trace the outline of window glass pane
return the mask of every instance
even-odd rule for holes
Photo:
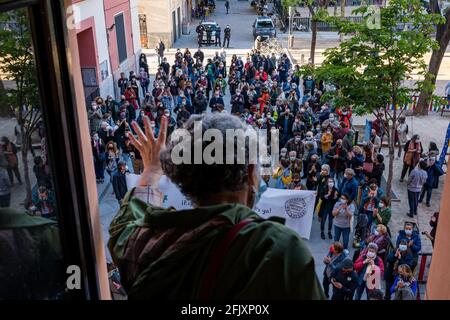
[[[122,62],[127,59],[127,53],[126,42],[125,33],[124,18],[123,14],[120,14],[115,17],[115,24],[117,41],[119,56],[119,61]]]
[[[65,286],[65,274],[63,268],[58,216],[63,213],[55,200],[55,190],[51,172],[52,164],[49,158],[46,131],[39,94],[35,62],[28,16],[26,8],[0,13],[0,258],[0,299],[8,298],[31,299],[61,299]]]

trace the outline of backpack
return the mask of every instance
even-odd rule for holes
[[[393,300],[415,300],[415,298],[414,294],[412,290],[409,286],[405,286],[401,288],[399,288],[397,289],[394,294]]]

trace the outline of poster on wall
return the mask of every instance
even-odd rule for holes
[[[104,60],[100,65],[100,69],[102,81],[109,77],[108,66],[107,60]]]

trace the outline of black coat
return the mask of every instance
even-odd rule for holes
[[[128,191],[127,186],[126,179],[126,175],[118,171],[113,174],[112,183],[114,192],[117,200],[121,201],[124,197]]]
[[[358,284],[358,277],[354,270],[349,274],[344,274],[341,270],[337,269],[332,275],[335,280],[344,286],[340,289],[336,288],[333,284],[333,293],[332,300],[353,300],[353,296]]]

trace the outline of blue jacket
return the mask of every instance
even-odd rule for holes
[[[400,230],[397,238],[396,245],[397,249],[399,245],[401,240],[405,240],[408,244],[412,239],[413,243],[413,244],[410,248],[414,256],[417,257],[417,256],[421,249],[421,241],[419,233],[417,231],[413,231],[411,238],[407,238],[406,234],[404,230]]]
[[[393,294],[395,292],[397,285],[398,281],[399,283],[400,276],[397,276],[394,282],[394,283],[390,289],[390,293]],[[416,294],[417,288],[417,281],[415,280],[414,279],[410,285],[410,287],[413,293]]]
[[[369,192],[370,192],[370,188],[369,187],[365,187],[362,193],[361,204],[361,208],[363,208],[365,203],[368,198]],[[374,198],[375,206],[377,207],[381,198],[384,194],[383,190],[380,188],[377,189],[377,194]]]
[[[329,264],[326,265],[324,269],[324,275],[326,275],[326,273],[328,266],[331,270],[330,275],[331,277],[340,267],[340,265],[345,258],[347,258],[348,255],[343,252],[342,252],[340,256],[339,256],[333,261]],[[332,258],[332,254],[330,253],[326,256],[328,256],[331,258]]]
[[[352,179],[344,179],[339,192],[341,195],[346,194],[348,194],[349,198],[353,201],[357,198],[358,190],[358,181],[354,178],[356,177],[352,177]]]
[[[391,252],[388,256],[387,258],[387,262],[391,264],[393,266],[398,261],[397,265],[399,266],[403,264],[406,264],[413,270],[415,266],[416,265],[414,256],[411,250],[407,250],[407,251],[402,253],[400,259],[398,259],[395,255],[396,251]]]
[[[439,182],[439,177],[445,173],[443,171],[435,162],[432,166],[428,167],[426,171],[428,175],[427,180],[425,184],[426,187],[435,189],[438,188]]]

